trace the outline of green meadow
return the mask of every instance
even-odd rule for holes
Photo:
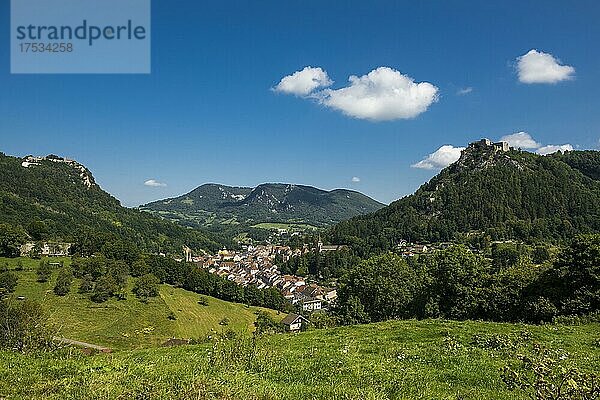
[[[598,371],[600,364],[600,324],[572,326],[554,325],[536,326],[475,322],[417,321],[410,320],[303,332],[295,335],[279,334],[256,339],[218,340],[199,345],[126,351],[87,357],[74,350],[42,354],[24,355],[6,352],[0,353],[0,396],[9,399],[35,398],[40,399],[365,399],[527,399],[527,393],[508,390],[501,379],[500,369],[532,343],[539,342],[551,348],[562,349],[569,353],[570,361],[586,372]]]
[[[308,331],[296,334],[253,335],[256,308],[207,297],[199,305],[200,295],[162,284],[159,296],[144,303],[131,294],[124,300],[112,299],[99,305],[76,292],[77,280],[68,296],[55,296],[52,289],[56,275],[47,283],[36,282],[35,268],[40,261],[23,259],[15,297],[22,296],[40,301],[62,337],[109,347],[115,351],[109,354],[84,355],[80,349],[69,347],[50,352],[22,354],[0,350],[0,399],[288,399],[292,400],[321,399],[391,400],[400,399],[528,399],[528,393],[509,390],[502,380],[501,370],[506,365],[515,363],[518,355],[527,353],[538,344],[569,355],[564,361],[586,373],[600,372],[600,323],[578,320],[562,324],[532,325],[469,321],[417,320],[397,321]],[[175,347],[161,347],[167,338],[195,338],[198,344]],[[10,270],[16,268],[18,260],[0,259],[0,266],[8,262]],[[268,310],[277,318],[284,318],[282,314]]]
[[[118,300],[114,298],[99,304],[92,302],[87,295],[78,293],[79,280],[75,279],[69,294],[65,296],[56,296],[53,291],[57,272],[53,273],[53,278],[44,283],[38,283],[35,270],[40,261],[22,258],[23,271],[15,271],[19,278],[19,283],[13,296],[39,301],[48,313],[51,322],[58,330],[58,335],[65,338],[103,346],[119,350],[159,346],[170,338],[178,338],[204,340],[207,336],[222,333],[228,329],[240,334],[250,335],[254,330],[255,312],[261,308],[223,301],[209,296],[204,296],[167,285],[160,285],[159,296],[142,302],[131,293],[133,278],[129,282],[128,295],[126,300]],[[19,259],[0,259],[0,266],[8,262],[10,269],[14,269]],[[261,309],[270,312],[275,317],[281,319],[286,316],[271,310]],[[69,259],[53,259],[52,262],[62,261],[69,264]],[[198,303],[202,296],[206,301],[206,305]]]

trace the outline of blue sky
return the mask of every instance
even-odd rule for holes
[[[152,2],[152,73],[148,75],[11,75],[9,48],[10,3],[4,0],[0,8],[0,151],[13,155],[54,153],[77,159],[91,169],[101,186],[129,206],[180,194],[206,182],[251,186],[264,182],[287,182],[307,184],[327,189],[345,187],[358,190],[387,203],[413,191],[438,171],[410,167],[445,144],[459,147],[484,136],[494,139],[524,131],[541,146],[570,144],[575,148],[598,148],[600,137],[600,23],[600,4],[596,1],[498,1],[496,5],[478,1],[397,1],[383,2],[264,1],[206,2],[173,0]],[[436,100],[411,119],[374,120],[354,117],[331,105],[337,90],[347,86],[350,75],[361,77],[380,67],[389,67],[394,73],[436,86]],[[553,83],[521,83],[517,59],[533,49],[555,58],[557,64],[575,69]],[[273,90],[282,78],[309,66],[325,71],[333,84],[316,89],[313,95],[295,95]],[[166,187],[145,186],[144,182],[152,178]],[[470,92],[459,96],[458,91],[471,88]]]

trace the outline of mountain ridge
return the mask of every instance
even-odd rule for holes
[[[157,213],[166,218],[183,221],[192,221],[200,225],[214,225],[224,221],[231,221],[237,224],[251,225],[270,222],[289,223],[302,223],[317,226],[326,226],[344,219],[376,210],[384,205],[357,191],[346,189],[335,189],[329,191],[306,185],[283,183],[262,183],[253,188],[222,185],[208,182],[183,195],[153,202],[139,206],[142,210]]]

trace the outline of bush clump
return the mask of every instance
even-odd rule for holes
[[[53,349],[55,346],[52,341],[53,335],[48,320],[47,316],[39,303],[29,300],[19,302],[7,301],[0,301],[0,331],[0,348],[23,353],[34,351]]]

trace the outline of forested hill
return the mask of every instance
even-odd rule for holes
[[[28,240],[56,240],[72,242],[86,242],[89,247],[108,238],[127,240],[147,251],[180,251],[183,244],[198,249],[216,249],[221,245],[203,233],[182,227],[139,211],[122,207],[119,201],[101,189],[96,183],[90,171],[79,163],[54,156],[39,158],[28,157],[24,159],[8,156],[0,152],[0,222],[5,237],[8,230],[12,236]]]
[[[384,205],[359,192],[342,189],[327,191],[308,186],[288,184],[276,184],[266,183],[253,188],[233,187],[216,184],[205,184],[180,197],[158,201],[142,206],[141,208],[185,224],[209,226],[225,223],[230,224],[252,225],[260,223],[285,223],[306,224],[314,226],[327,226],[349,218],[378,210]]]
[[[595,180],[600,180],[600,151],[587,150],[585,151],[572,151],[563,153],[559,152],[552,155],[552,157],[564,162],[573,168],[578,170],[587,176]]]
[[[544,156],[513,150],[506,152],[496,151],[492,148],[467,148],[457,162],[446,168],[411,195],[401,199],[374,213],[342,222],[331,229],[328,235],[333,242],[350,244],[362,254],[392,249],[401,239],[415,242],[444,241],[460,238],[488,237],[492,239],[557,240],[571,237],[576,233],[600,232],[600,151],[574,151],[563,154]]]

